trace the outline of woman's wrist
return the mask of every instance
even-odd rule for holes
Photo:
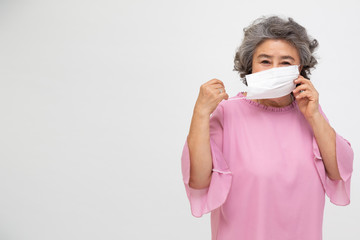
[[[193,113],[194,117],[200,118],[204,118],[208,119],[209,118],[211,114],[208,111],[195,107]]]
[[[326,121],[325,119],[319,111],[316,111],[316,112],[306,118],[309,123],[312,127],[313,128],[317,126],[315,125],[322,123],[322,121]]]

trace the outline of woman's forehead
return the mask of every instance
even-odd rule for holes
[[[284,59],[287,58],[299,58],[298,50],[290,43],[285,40],[281,39],[268,39],[263,42],[258,46],[257,46],[255,50],[254,57],[261,57],[266,58],[279,57]]]

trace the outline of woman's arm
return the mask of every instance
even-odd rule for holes
[[[353,160],[354,154],[350,144],[347,140],[341,137],[331,126],[325,114],[323,113],[319,104],[319,95],[317,91],[309,80],[301,76],[300,76],[293,82],[296,84],[300,83],[293,92],[300,110],[308,122],[312,129],[314,134],[313,139],[314,162],[320,177],[323,187],[331,202],[337,205],[344,206],[350,204],[350,189],[351,177],[353,169]]]
[[[187,138],[189,150],[190,158],[190,172],[189,187],[196,189],[200,189],[205,188],[209,186],[211,180],[212,166],[212,159],[210,145],[209,122],[210,115],[206,114],[203,114],[194,110],[189,133]]]
[[[326,171],[330,179],[335,180],[340,180],[342,179],[340,175],[339,169],[337,164],[336,153],[336,135],[335,131],[326,120],[320,112],[317,112],[307,119],[313,130],[314,136],[318,145],[323,161]]]
[[[293,82],[296,84],[300,84],[293,92],[300,109],[306,119],[311,126],[322,157],[325,168],[329,178],[333,180],[342,180],[339,170],[336,157],[336,133],[325,118],[321,113],[319,109],[319,95],[317,91],[309,79],[300,76]]]

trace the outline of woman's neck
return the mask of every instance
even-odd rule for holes
[[[290,94],[279,98],[265,99],[254,99],[254,101],[258,102],[258,103],[266,106],[277,107],[284,107],[290,105],[294,100],[294,96],[293,98],[292,94]]]

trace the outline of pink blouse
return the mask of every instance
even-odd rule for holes
[[[336,133],[336,154],[338,167],[343,180],[331,180],[327,174],[311,127],[300,111],[296,102],[281,108],[266,106],[245,98],[240,91],[237,95],[221,102],[210,117],[210,143],[213,165],[212,176],[210,187],[203,189],[193,189],[189,187],[190,163],[189,150],[186,140],[183,149],[181,160],[183,180],[193,216],[200,217],[204,214],[211,212],[211,222],[212,240],[267,240],[271,239],[282,240],[321,240],[324,207],[325,203],[325,192],[333,204],[344,206],[350,204],[350,184],[353,167],[353,151],[348,141]],[[328,120],[319,106],[320,113]]]

